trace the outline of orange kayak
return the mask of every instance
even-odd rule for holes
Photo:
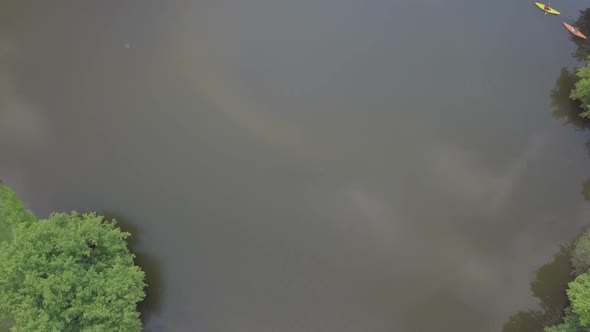
[[[584,39],[588,38],[585,35],[580,32],[578,28],[574,27],[571,25],[567,23],[563,23],[563,26],[571,33],[580,38]]]

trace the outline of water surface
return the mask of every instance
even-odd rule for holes
[[[536,269],[576,235],[589,216],[579,191],[589,169],[582,134],[552,118],[550,94],[564,66],[572,66],[574,46],[560,22],[584,8],[582,0],[560,5],[562,17],[544,16],[531,2],[502,0],[491,4],[468,1],[229,0],[209,1],[59,1],[50,3],[5,0],[0,22],[0,177],[15,189],[33,211],[44,217],[53,211],[93,210],[118,218],[137,235],[134,246],[151,277],[150,297],[146,309],[148,331],[454,331],[498,331],[511,313],[537,305],[528,287]]]

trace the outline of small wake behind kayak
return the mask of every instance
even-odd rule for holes
[[[586,36],[579,31],[580,30],[576,28],[569,24],[564,22],[563,25],[569,32],[580,38],[584,39],[588,38]]]
[[[549,6],[549,10],[545,10],[545,6],[547,5],[537,2],[533,3],[540,9],[545,12],[551,14],[556,15],[560,15],[560,12],[550,7]]]

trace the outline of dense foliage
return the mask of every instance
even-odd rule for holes
[[[580,322],[581,326],[590,326],[590,276],[588,273],[584,273],[576,278],[574,281],[569,284],[569,288],[567,292],[571,302],[571,306],[572,312],[578,315]]]
[[[31,223],[37,220],[33,214],[25,208],[23,204],[17,197],[14,191],[11,190],[7,187],[0,184],[0,242],[8,240],[11,238],[11,230],[13,226],[19,223]]]
[[[585,231],[578,239],[575,243],[571,256],[572,262],[576,275],[580,275],[589,271],[590,265],[590,231]]]
[[[581,102],[581,105],[585,112],[580,113],[580,116],[584,118],[590,118],[590,67],[586,66],[578,70],[576,75],[578,79],[573,90],[572,91],[571,96],[572,98]]]
[[[544,332],[587,332],[587,329],[581,326],[579,319],[577,315],[573,315],[569,309],[567,308],[563,323],[558,325],[545,328]]]
[[[140,331],[142,328],[137,305],[144,297],[144,272],[134,264],[134,257],[127,248],[126,238],[129,234],[121,231],[113,222],[108,222],[96,214],[53,214],[46,220],[36,221],[33,215],[26,211],[12,191],[0,186],[0,225],[9,226],[11,241],[0,242],[0,311],[14,323],[13,331]]]

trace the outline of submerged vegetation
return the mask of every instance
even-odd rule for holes
[[[137,306],[145,295],[144,273],[134,262],[134,256],[128,249],[126,239],[130,234],[121,231],[114,222],[107,221],[101,216],[91,213],[81,214],[74,212],[70,214],[56,213],[44,220],[39,220],[25,208],[14,192],[0,184],[0,329],[18,331],[142,331],[142,326]]]

